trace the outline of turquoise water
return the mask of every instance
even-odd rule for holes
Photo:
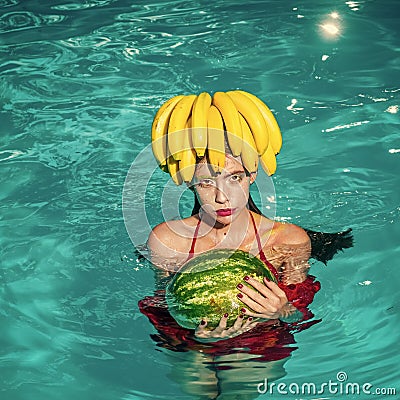
[[[310,308],[321,322],[295,335],[297,350],[281,364],[237,362],[233,373],[220,371],[220,389],[232,399],[231,391],[245,389],[249,377],[254,381],[247,396],[257,398],[256,382],[273,375],[282,383],[325,383],[345,371],[349,382],[370,383],[376,388],[396,388],[399,394],[399,253],[400,214],[399,171],[400,143],[399,137],[400,73],[397,1],[257,1],[195,2],[163,1],[157,3],[102,0],[66,1],[0,0],[0,167],[1,173],[0,266],[0,399],[179,399],[212,397],[208,363],[199,353],[174,353],[157,347],[149,335],[156,331],[137,308],[138,300],[153,293],[154,279],[150,265],[136,256],[122,216],[122,193],[126,175],[133,161],[149,143],[151,120],[161,103],[175,94],[223,91],[238,88],[257,94],[274,110],[283,132],[284,143],[275,180],[277,218],[316,230],[333,231],[353,227],[356,246],[336,256],[327,266],[314,262],[311,271],[323,285]],[[158,191],[165,185],[168,177],[158,170],[151,181],[155,191],[145,199],[151,226],[161,221]],[[383,398],[376,395],[343,396],[326,392],[317,396],[266,394],[259,398]],[[192,203],[184,196],[180,205],[182,215],[189,215]]]

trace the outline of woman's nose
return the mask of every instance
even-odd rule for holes
[[[216,202],[222,204],[226,202],[227,201],[227,197],[222,188],[216,188],[216,193],[215,200]]]

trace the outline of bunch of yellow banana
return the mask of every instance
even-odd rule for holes
[[[153,153],[163,171],[169,172],[174,182],[179,186],[183,181],[190,182],[194,174],[196,162],[196,157],[204,157],[207,151],[208,160],[215,172],[221,172],[225,164],[226,142],[234,156],[241,156],[244,167],[250,172],[257,172],[259,161],[268,175],[274,174],[277,166],[276,157],[282,147],[282,138],[280,129],[270,109],[258,98],[247,92],[238,90],[226,92],[216,92],[212,98],[208,93],[204,92],[199,95],[176,96],[169,100],[160,107],[154,119],[152,127],[152,147]]]

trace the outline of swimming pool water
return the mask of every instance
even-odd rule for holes
[[[238,88],[257,94],[274,110],[285,139],[274,180],[277,218],[315,230],[332,231],[353,227],[355,246],[337,256],[325,266],[315,261],[310,272],[323,284],[310,309],[323,321],[295,335],[297,349],[280,365],[235,360],[233,371],[221,373],[220,390],[229,398],[245,390],[249,378],[254,381],[242,398],[257,398],[256,383],[273,373],[280,383],[325,383],[345,371],[348,382],[369,383],[379,388],[399,388],[399,252],[400,214],[399,169],[399,109],[400,101],[399,14],[397,1],[300,1],[207,2],[99,0],[73,1],[1,0],[0,5],[0,177],[1,181],[0,254],[0,394],[2,399],[169,399],[212,398],[208,364],[200,353],[177,353],[156,347],[150,336],[156,331],[137,307],[137,301],[154,292],[154,275],[148,263],[137,258],[123,221],[122,194],[126,175],[134,159],[149,145],[151,121],[160,103],[177,94],[223,91]],[[151,226],[161,222],[159,195],[168,177],[158,170],[150,182],[154,190],[145,196]],[[286,398],[383,398],[377,395],[337,395],[327,392],[317,396],[289,394]],[[184,216],[191,212],[190,198],[184,196],[179,207]],[[276,392],[259,398],[285,398]]]

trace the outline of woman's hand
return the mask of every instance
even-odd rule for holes
[[[237,296],[242,302],[255,312],[252,312],[245,308],[241,308],[241,312],[252,317],[268,319],[276,319],[293,314],[297,309],[289,302],[285,293],[275,282],[269,281],[264,277],[264,284],[253,278],[248,276],[244,277],[245,282],[252,286],[254,290],[246,285],[239,283],[237,287],[241,292]]]
[[[207,323],[204,318],[195,331],[195,336],[202,339],[224,339],[236,336],[249,330],[255,327],[259,323],[252,317],[244,318],[244,315],[239,315],[235,322],[233,326],[227,329],[226,327],[228,318],[228,314],[224,314],[220,321],[218,326],[213,330],[206,330]]]

